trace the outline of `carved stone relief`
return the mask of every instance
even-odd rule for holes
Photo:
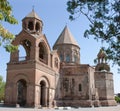
[[[67,93],[69,89],[69,79],[68,78],[64,78],[63,81],[63,88],[64,88]]]

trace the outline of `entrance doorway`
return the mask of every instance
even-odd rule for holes
[[[42,80],[40,83],[40,105],[44,107],[46,106],[47,100],[45,99],[47,99],[46,95],[47,96],[46,84],[45,81]]]
[[[22,79],[18,81],[17,84],[17,103],[21,106],[25,106],[26,102],[26,100],[27,88],[26,81]]]

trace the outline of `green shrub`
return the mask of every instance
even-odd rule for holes
[[[118,103],[120,103],[120,97],[116,96],[115,97],[115,101]]]

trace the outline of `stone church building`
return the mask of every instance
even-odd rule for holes
[[[103,50],[100,50],[97,56],[97,65],[93,67],[88,64],[80,64],[80,48],[67,26],[63,30],[53,46],[53,51],[50,47],[46,35],[42,33],[43,27],[43,22],[33,9],[32,12],[27,15],[22,21],[22,29],[20,33],[16,36],[12,43],[12,44],[24,47],[26,53],[26,57],[21,57],[18,50],[11,53],[9,62],[7,65],[7,76],[5,92],[5,105],[14,105],[19,104],[20,106],[35,107],[44,107],[65,106],[82,107],[101,106],[105,106],[116,105],[114,98],[113,75],[110,71],[110,67],[106,62],[106,56]]]

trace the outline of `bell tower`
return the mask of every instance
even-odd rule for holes
[[[7,65],[7,76],[5,94],[5,104],[10,105],[14,105],[18,104],[23,107],[25,106],[36,107],[41,107],[39,106],[46,107],[51,106],[55,96],[55,86],[56,86],[59,75],[59,58],[57,52],[58,51],[51,51],[51,50],[46,37],[42,32],[43,27],[43,23],[39,16],[36,14],[34,10],[31,11],[22,21],[22,31],[17,35],[16,36],[12,43],[14,45],[19,47],[17,51],[11,53],[10,56],[10,60],[8,64]],[[24,50],[26,55],[21,57],[20,52],[20,45]],[[57,82],[52,82],[55,81]]]
[[[39,17],[35,12],[33,8],[32,12],[29,13],[22,21],[22,26],[23,30],[25,30],[32,34],[41,34],[42,32],[43,27],[43,23],[41,19]]]
[[[99,101],[101,106],[107,106],[116,105],[116,103],[114,99],[114,93],[113,78],[113,73],[110,72],[110,68],[108,64],[107,63],[107,56],[103,49],[100,49],[100,50],[97,56],[97,66],[95,68],[95,76],[94,74],[95,80],[95,87],[98,95]]]

